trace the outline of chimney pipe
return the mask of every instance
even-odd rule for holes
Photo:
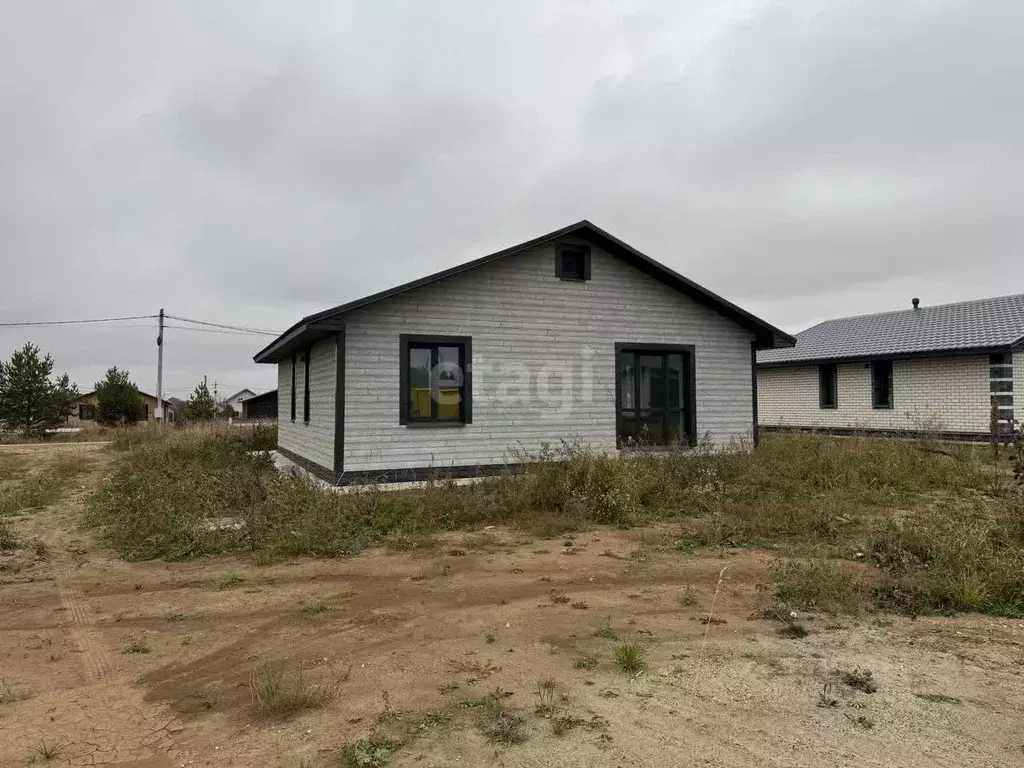
[[[920,299],[916,297],[912,298],[912,305],[914,310],[915,310],[919,309]]]

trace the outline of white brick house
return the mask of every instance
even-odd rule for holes
[[[451,269],[305,318],[255,356],[255,361],[279,366],[279,452],[331,483],[411,479],[437,474],[464,476],[482,474],[564,440],[602,450],[692,444],[705,435],[718,442],[755,438],[754,351],[792,344],[790,336],[661,265],[586,221]]]
[[[940,433],[949,438],[974,439],[991,435],[993,417],[1002,431],[1015,419],[1014,391],[1024,391],[1024,294],[921,308],[916,298],[912,309],[827,321],[797,334],[795,347],[758,352],[758,411],[762,429],[783,428],[814,429],[839,433],[924,431]]]

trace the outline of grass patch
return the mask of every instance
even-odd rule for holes
[[[598,660],[592,656],[582,656],[575,659],[573,666],[575,669],[592,670],[598,666]]]
[[[911,615],[974,611],[1011,618],[1024,618],[1024,497],[1018,493],[996,501],[977,500],[951,502],[900,520],[889,521],[870,536],[866,549],[871,558],[885,570],[885,577],[875,592],[876,601],[882,607]]]
[[[378,734],[374,734],[368,738],[346,746],[342,753],[341,764],[347,768],[379,768],[386,765],[397,750],[401,747],[401,743]]]
[[[840,680],[845,684],[850,687],[868,694],[872,694],[878,690],[878,685],[874,678],[871,670],[858,668],[851,670],[840,670],[839,675]]]
[[[7,551],[17,549],[19,545],[19,540],[2,520],[0,520],[0,551]]]
[[[841,610],[857,610],[865,597],[865,588],[847,569],[843,563],[825,559],[786,561],[773,569],[773,576],[776,586],[775,596],[782,603],[796,608],[834,612]]]
[[[305,615],[316,616],[324,614],[328,611],[328,605],[321,603],[308,605],[303,607],[300,612]]]
[[[33,749],[31,761],[33,762],[37,759],[48,761],[56,759],[60,756],[63,751],[63,743],[59,741],[51,742],[41,740]]]
[[[122,652],[125,654],[148,654],[151,652],[151,648],[144,639],[133,638],[125,647]]]
[[[249,684],[252,708],[262,718],[285,719],[301,711],[321,707],[333,700],[341,686],[348,678],[348,674],[333,677],[331,681],[317,684],[308,680],[301,666],[292,666],[282,663],[266,663],[255,666],[250,674]]]
[[[604,639],[617,640],[618,636],[610,626],[604,626],[595,631],[595,636]]]
[[[641,645],[633,643],[625,643],[616,648],[615,653],[615,660],[621,669],[632,674],[637,674],[647,668],[646,650]]]
[[[50,506],[67,497],[75,489],[78,478],[88,470],[94,461],[90,457],[71,453],[47,461],[45,470],[33,475],[28,472],[28,466],[21,458],[0,456],[0,476],[5,481],[0,487],[0,517],[24,514]]]

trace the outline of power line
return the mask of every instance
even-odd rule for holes
[[[239,335],[243,336],[260,335],[264,335],[263,332],[255,331],[237,331],[221,330],[213,328],[197,328],[165,324],[164,329],[171,329],[195,332],[225,335]]]
[[[0,327],[14,327],[37,326],[62,325],[84,324],[114,322],[144,319],[156,319],[158,315],[141,315],[139,316],[129,316],[75,320],[45,321],[7,322],[0,323]]]
[[[278,336],[280,332],[266,329],[262,329],[209,322],[203,321],[167,314],[166,318],[195,324],[250,333]]]

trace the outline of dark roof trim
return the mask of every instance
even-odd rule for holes
[[[308,344],[310,335],[322,330],[323,324],[345,313],[384,299],[398,295],[561,238],[575,236],[597,245],[642,271],[738,323],[754,333],[758,348],[790,347],[797,343],[793,337],[647,256],[586,220],[579,222],[514,246],[407,283],[308,316],[291,327],[277,339],[254,356],[256,363],[274,363],[284,358],[293,347]]]
[[[96,394],[97,390],[93,390],[88,392],[80,394],[73,402],[77,402],[77,400],[83,399],[92,395]],[[141,390],[137,390],[138,394],[149,398],[155,400],[157,399],[155,395],[152,395],[146,392]],[[165,404],[168,404],[168,398],[163,398]]]
[[[255,403],[259,403],[267,400],[276,399],[278,395],[278,389],[275,389],[256,395],[244,401],[245,404]]]
[[[813,366],[830,363],[852,363],[869,362],[877,360],[901,360],[929,358],[975,356],[986,355],[995,352],[1007,352],[1007,346],[989,346],[985,347],[941,349],[900,353],[888,353],[865,356],[828,357],[787,361],[757,362],[757,368],[762,369]]]

